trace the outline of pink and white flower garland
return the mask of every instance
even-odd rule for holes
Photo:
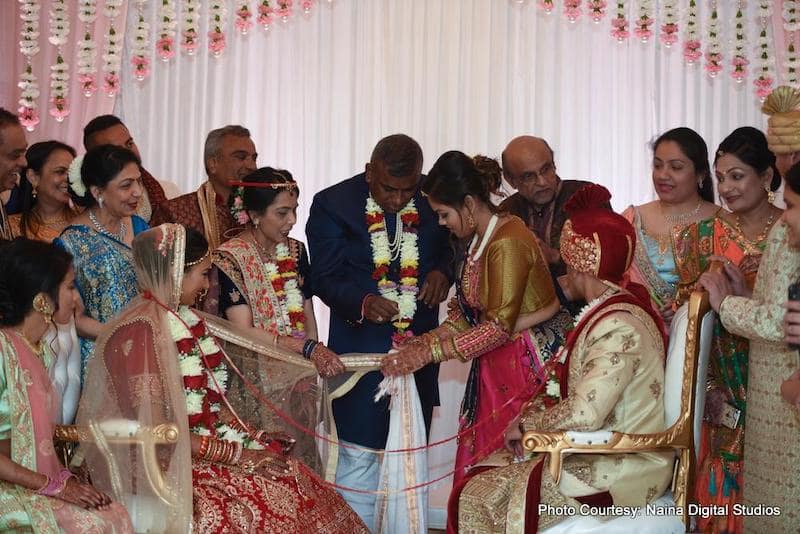
[[[709,16],[707,24],[707,37],[705,57],[706,61],[704,68],[711,78],[715,78],[723,68],[722,64],[723,60],[721,51],[719,19],[717,5],[717,0],[711,0],[709,6]]]
[[[224,0],[211,0],[209,4],[209,17],[208,48],[214,57],[220,57],[226,46],[226,38],[224,30],[227,17],[227,11]]]
[[[96,0],[80,0],[78,10],[78,18],[83,24],[83,29],[84,38],[78,42],[77,49],[77,68],[78,78],[84,96],[88,98],[94,95],[97,90],[96,79],[97,68],[95,64],[97,53],[97,46],[93,38],[94,24],[97,17],[97,13]]]
[[[253,14],[250,9],[249,0],[241,0],[236,3],[235,17],[235,26],[241,35],[245,35],[248,33],[253,24],[252,19]]]
[[[639,0],[637,17],[634,26],[634,35],[643,43],[649,41],[653,34],[651,27],[655,21],[653,17],[654,12],[652,0]]]
[[[606,13],[607,2],[604,0],[590,0],[587,4],[588,14],[591,19],[594,23],[598,23],[602,20]]]
[[[396,215],[402,223],[401,236],[395,235],[395,239],[399,239],[400,278],[399,283],[388,279],[388,271],[393,258],[383,210],[371,196],[367,198],[365,210],[373,257],[374,270],[372,277],[377,281],[378,291],[382,297],[397,303],[400,314],[392,323],[398,334],[402,335],[412,322],[417,309],[418,279],[419,257],[417,227],[419,223],[419,216],[413,197]]]
[[[663,0],[661,9],[662,19],[659,38],[662,44],[668,49],[677,42],[679,29],[678,20],[678,14],[676,4],[676,0]]]
[[[199,44],[198,39],[199,32],[200,4],[199,0],[184,0],[182,11],[183,22],[181,32],[182,37],[181,46],[184,51],[190,56],[194,54]]]
[[[21,76],[18,86],[21,90],[18,109],[20,123],[29,131],[33,131],[40,121],[36,101],[40,93],[36,77],[33,73],[32,64],[33,57],[39,52],[38,38],[39,34],[39,14],[41,6],[38,0],[20,0],[20,17],[23,21],[20,37],[20,50],[25,58],[26,66]]]
[[[770,19],[772,12],[772,0],[759,0],[757,4],[757,19],[759,22],[760,29],[757,47],[757,53],[760,63],[756,71],[757,77],[754,81],[756,96],[763,102],[766,98],[772,92],[774,81],[772,70],[773,59],[770,57],[769,36],[768,31]]]
[[[698,10],[695,0],[689,0],[689,5],[687,11],[684,33],[683,53],[686,64],[693,65],[702,57],[701,46],[699,35]]]
[[[746,7],[745,0],[738,0],[736,13],[734,19],[734,33],[733,46],[731,56],[731,77],[738,83],[742,83],[747,76],[747,67],[749,64],[747,57],[747,39],[744,21],[744,14]]]
[[[283,23],[287,23],[293,13],[293,0],[277,0],[278,7],[276,11],[276,15],[280,18]]]
[[[624,0],[616,0],[615,14],[611,21],[612,29],[610,33],[612,37],[621,43],[625,41],[629,38],[629,22],[627,18],[627,9]]]
[[[798,87],[798,69],[800,69],[800,60],[795,45],[795,36],[798,29],[800,29],[800,12],[798,9],[798,3],[794,0],[784,0],[782,12],[783,25],[785,32],[785,40],[787,44],[786,55],[784,63],[786,70],[786,83],[794,87]]]
[[[582,0],[564,0],[563,9],[563,13],[566,19],[571,23],[575,23],[580,17],[582,13],[581,6]]]
[[[137,16],[137,22],[130,41],[131,51],[131,62],[133,66],[133,73],[135,78],[140,81],[144,80],[150,73],[149,42],[149,24],[145,21],[144,8],[147,0],[136,0]]]
[[[66,44],[70,29],[70,25],[64,0],[53,0],[50,11],[50,31],[49,42],[57,48],[57,56],[54,64],[50,66],[50,84],[51,92],[49,113],[58,122],[62,122],[70,113],[68,102],[69,82],[69,65],[63,60],[63,45]]]
[[[263,30],[268,30],[272,24],[274,19],[274,9],[271,4],[270,0],[261,0],[258,5],[258,13],[257,22],[265,29]]]
[[[160,4],[158,12],[159,27],[158,32],[159,39],[155,43],[157,55],[164,61],[168,61],[169,59],[173,58],[176,52],[175,47],[175,37],[177,25],[175,5],[173,0],[160,0]]]
[[[109,97],[113,97],[119,92],[120,86],[120,81],[119,74],[122,61],[122,39],[115,29],[115,21],[119,13],[123,0],[105,0],[105,14],[109,19],[109,29],[105,36],[104,53],[102,57],[103,61],[104,81],[104,90]]]

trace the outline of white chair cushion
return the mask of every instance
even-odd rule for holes
[[[591,506],[583,505],[575,509],[576,514],[550,528],[543,530],[541,534],[603,534],[619,532],[634,532],[638,534],[676,534],[685,532],[684,524],[677,513],[672,493],[669,491],[645,507],[635,508],[636,513],[629,516],[612,516],[605,520],[592,515],[593,511]]]

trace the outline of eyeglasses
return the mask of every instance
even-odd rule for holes
[[[520,174],[518,178],[518,182],[529,182],[534,181],[538,178],[546,179],[550,177],[554,174],[556,168],[554,162],[550,161],[542,165],[538,171],[527,171]]]

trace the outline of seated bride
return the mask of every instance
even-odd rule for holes
[[[99,336],[96,351],[87,368],[87,385],[78,413],[77,424],[95,429],[122,419],[151,428],[168,423],[178,429],[176,442],[158,445],[154,469],[146,451],[97,439],[97,444],[85,452],[94,482],[126,503],[136,523],[137,518],[163,518],[160,526],[147,531],[188,532],[340,532],[367,533],[363,523],[334,490],[328,487],[306,465],[287,454],[294,442],[284,434],[259,430],[247,421],[249,414],[235,409],[238,400],[228,393],[228,384],[235,376],[242,380],[242,366],[229,356],[228,347],[213,332],[240,345],[268,353],[261,341],[227,329],[226,322],[197,313],[188,307],[202,291],[207,290],[211,257],[203,235],[179,225],[165,224],[142,233],[133,242],[133,258],[141,294]],[[281,352],[271,359],[268,354],[256,358],[258,370],[274,388],[284,388],[287,397],[299,394],[297,386],[315,374],[312,364],[293,354]],[[251,388],[248,393],[262,400],[260,392]]]
[[[543,456],[524,457],[521,439],[525,431],[597,431],[601,430],[640,433],[664,431],[663,393],[665,352],[662,318],[651,306],[646,289],[625,279],[635,246],[635,229],[621,216],[600,208],[611,197],[606,188],[591,184],[576,192],[565,207],[569,216],[561,235],[561,255],[568,269],[565,279],[571,294],[589,303],[578,317],[554,366],[550,370],[546,394],[558,401],[545,403],[542,395],[527,404],[505,433],[506,455],[498,454],[475,469],[459,500],[458,527],[464,532],[532,532],[549,527],[566,518],[569,510],[579,510],[582,502],[595,506],[642,506],[663,494],[672,478],[673,452],[608,455],[572,454],[564,458],[560,481],[556,483]]]

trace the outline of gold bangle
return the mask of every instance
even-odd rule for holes
[[[428,338],[428,346],[431,352],[432,359],[433,363],[441,363],[444,359],[444,354],[441,342],[438,337],[434,335],[430,335]]]

